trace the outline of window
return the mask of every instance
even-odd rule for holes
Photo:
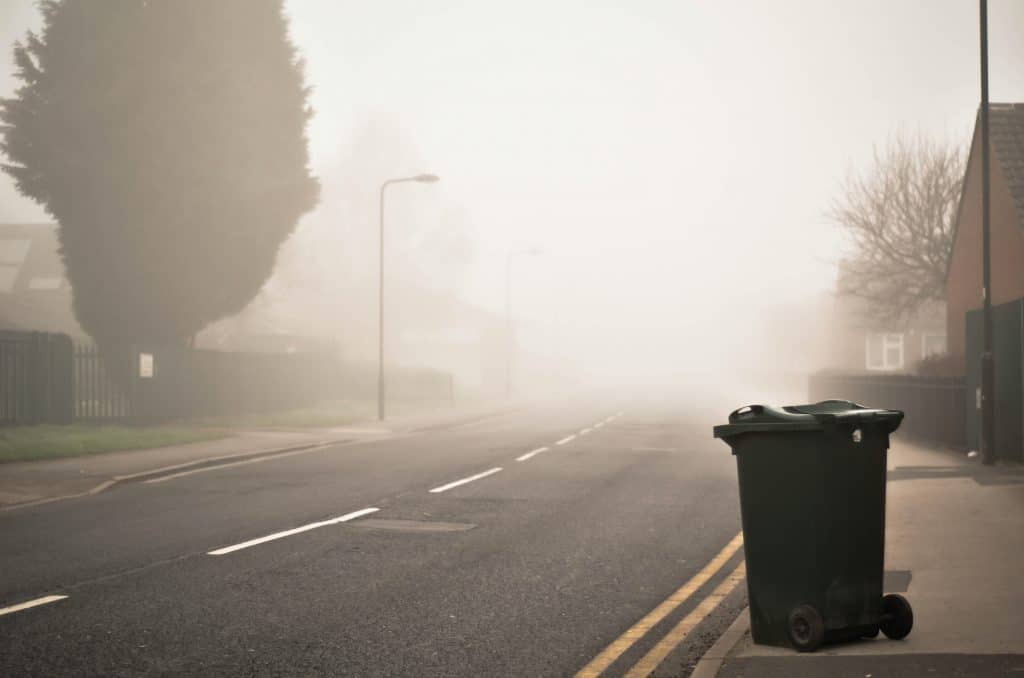
[[[902,369],[904,364],[904,336],[900,333],[871,333],[866,336],[866,367],[870,370],[890,371]]]
[[[155,372],[154,369],[154,358],[153,354],[147,353],[139,353],[139,378],[153,378]]]
[[[946,336],[944,333],[928,332],[922,333],[922,343],[921,358],[927,358],[931,356],[942,355],[946,353]]]

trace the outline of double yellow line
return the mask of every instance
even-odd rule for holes
[[[576,678],[596,678],[661,621],[685,602],[720,571],[742,545],[742,532],[736,536],[697,574],[613,642],[576,674]],[[742,562],[729,576],[690,613],[682,620],[626,674],[628,678],[640,678],[649,675],[679,643],[731,593],[743,579],[746,567]]]

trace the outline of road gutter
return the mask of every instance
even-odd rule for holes
[[[714,678],[718,673],[724,661],[741,642],[749,629],[749,607],[745,607],[730,626],[700,659],[689,678]]]

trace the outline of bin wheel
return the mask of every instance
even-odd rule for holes
[[[889,638],[895,640],[903,639],[910,633],[913,626],[913,613],[910,603],[902,596],[898,594],[888,594],[882,598],[882,615],[880,625],[881,631]]]
[[[879,635],[880,629],[878,626],[874,626],[873,628],[863,634],[861,638],[871,639],[875,638]]]
[[[788,617],[787,631],[793,647],[800,652],[813,652],[823,643],[825,630],[823,619],[817,609],[810,605],[800,605],[792,610]]]

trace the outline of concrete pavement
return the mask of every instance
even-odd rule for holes
[[[985,467],[953,452],[932,450],[896,439],[890,452],[887,506],[886,564],[891,590],[904,589],[914,609],[915,623],[911,635],[901,642],[883,638],[825,647],[812,655],[752,644],[748,633],[741,633],[718,672],[719,676],[857,676],[978,676],[1021,675],[1024,671],[1024,643],[1019,630],[1024,627],[1024,589],[1021,564],[1024,557],[1024,469],[1016,466]],[[738,622],[746,631],[746,610]]]

